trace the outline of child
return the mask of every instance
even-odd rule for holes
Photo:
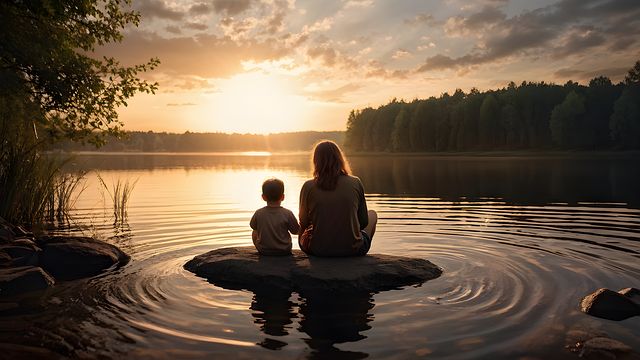
[[[253,230],[252,235],[253,242],[259,252],[264,255],[286,255],[291,253],[292,244],[290,232],[296,234],[299,230],[299,225],[295,217],[291,211],[282,207],[281,203],[284,199],[284,183],[280,180],[276,178],[271,178],[264,181],[262,185],[262,199],[267,202],[267,206],[257,210],[254,214],[250,221],[250,226]]]

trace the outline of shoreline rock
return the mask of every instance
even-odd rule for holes
[[[117,247],[108,243],[88,237],[64,237],[60,236],[50,238],[44,242],[40,242],[42,248],[39,265],[56,279],[63,280],[71,280],[98,275],[103,271],[119,263],[127,263],[131,257]]]
[[[628,288],[615,292],[606,288],[602,288],[593,293],[582,298],[580,304],[581,310],[587,314],[601,318],[618,321],[631,317],[640,315],[640,290],[633,288]]]
[[[125,264],[130,260],[130,256],[117,247],[102,241],[87,237],[80,237],[58,236],[54,237],[44,236],[36,238],[29,232],[19,227],[15,227],[0,218],[0,297],[14,295],[31,291],[44,289],[55,284],[55,280],[73,280],[97,275],[116,265]]]
[[[442,268],[424,259],[388,255],[372,254],[362,257],[325,258],[310,256],[299,250],[293,250],[291,255],[279,256],[267,256],[259,254],[253,246],[216,249],[195,257],[184,265],[185,269],[207,279],[210,283],[229,289],[252,289],[268,287],[295,290],[368,291],[376,291],[389,290],[411,285],[417,285],[440,276],[443,272]]]

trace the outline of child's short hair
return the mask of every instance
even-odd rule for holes
[[[267,201],[279,201],[284,193],[284,184],[282,180],[275,178],[269,178],[264,181],[262,185],[262,192]]]

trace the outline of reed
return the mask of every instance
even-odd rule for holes
[[[139,179],[139,178],[132,182],[129,178],[125,180],[119,178],[112,184],[111,188],[107,185],[103,178],[96,172],[97,177],[102,187],[101,188],[107,192],[112,200],[115,222],[123,222],[127,217],[127,210],[129,201],[132,193]]]
[[[69,220],[71,211],[75,208],[75,204],[78,198],[86,188],[83,182],[87,172],[82,169],[74,173],[66,173],[58,171],[55,177],[55,186],[46,202],[46,217],[48,221],[59,220]]]
[[[76,201],[79,184],[84,177],[84,173],[68,174],[63,173],[61,168],[74,158],[69,156],[60,161],[54,156],[46,156],[34,151],[29,153],[13,154],[3,154],[2,158],[3,162],[0,167],[0,216],[10,222],[31,227],[39,224],[56,216],[60,218],[68,216]]]

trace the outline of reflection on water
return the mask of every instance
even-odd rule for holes
[[[639,198],[640,168],[638,159],[624,159],[351,157],[354,173],[364,181],[369,207],[379,212],[380,220],[371,252],[425,258],[445,268],[445,275],[420,286],[376,293],[342,293],[294,292],[265,289],[240,290],[217,287],[181,268],[194,256],[219,247],[252,245],[248,223],[254,210],[265,205],[260,198],[260,184],[267,176],[277,176],[285,181],[286,197],[283,205],[297,213],[298,192],[309,175],[309,156],[143,155],[80,157],[73,166],[96,167],[108,184],[116,178],[140,178],[131,198],[128,222],[114,225],[108,201],[102,199],[94,174],[89,176],[87,188],[79,200],[76,220],[55,232],[96,236],[122,247],[133,257],[131,263],[110,273],[86,280],[59,283],[49,290],[13,298],[0,298],[0,342],[42,347],[67,356],[94,358],[334,358],[359,359],[363,357],[405,359],[420,357],[462,359],[577,358],[564,348],[568,329],[585,322],[640,351],[640,317],[617,322],[592,318],[578,311],[579,298],[603,286],[617,291],[628,286],[640,287],[640,221]]]
[[[250,308],[256,324],[260,324],[260,330],[272,337],[266,337],[259,345],[265,348],[273,350],[281,350],[288,343],[272,338],[289,335],[293,328],[293,320],[299,318],[297,331],[307,334],[302,340],[313,350],[309,357],[314,358],[319,356],[343,359],[359,359],[367,357],[367,353],[343,351],[333,345],[348,342],[355,342],[367,338],[361,333],[372,328],[368,323],[374,319],[369,312],[374,306],[371,292],[351,292],[308,290],[299,293],[295,302],[289,299],[295,294],[290,291],[277,288],[251,289],[254,294]]]

